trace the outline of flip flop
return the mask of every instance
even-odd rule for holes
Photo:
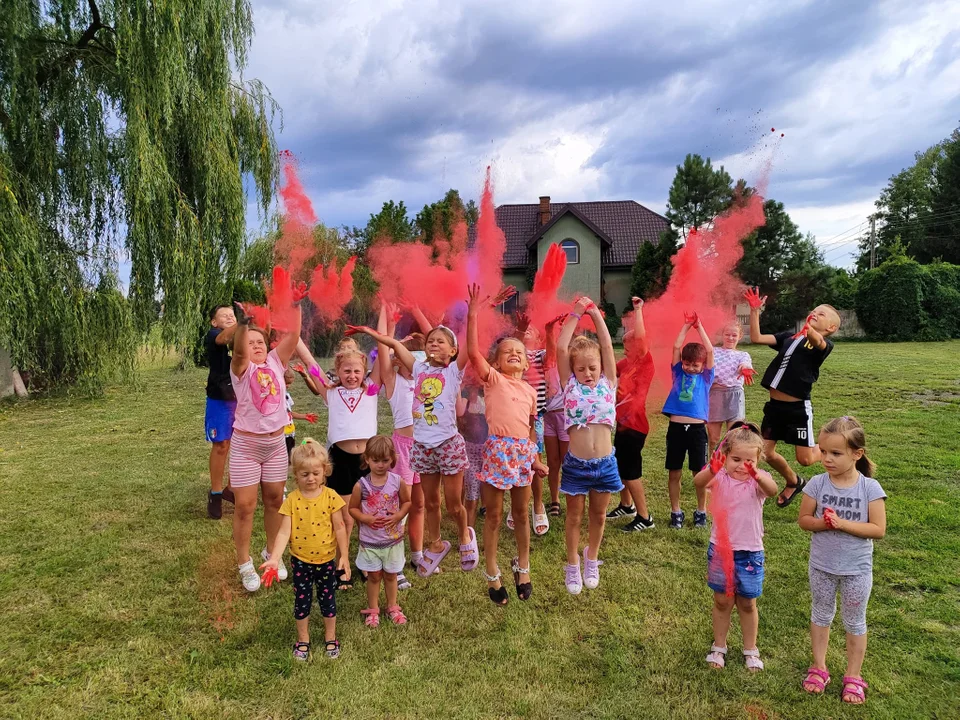
[[[476,568],[479,562],[479,551],[475,532],[473,528],[468,526],[468,531],[470,535],[471,539],[469,543],[460,545],[459,548],[461,554],[460,561],[461,569],[466,572],[471,571]],[[472,559],[470,555],[465,558],[463,553],[472,553]]]
[[[532,526],[535,534],[541,537],[548,533],[550,526],[550,522],[547,513],[537,514],[531,505]],[[543,527],[542,533],[536,528]]]
[[[506,522],[507,527],[512,531],[515,530],[515,525],[514,520],[512,514],[512,510],[510,510],[507,515]]]
[[[427,549],[423,550],[423,559],[417,569],[417,574],[423,578],[428,578],[435,570],[443,559],[449,552],[451,548],[451,544],[447,541],[441,541],[443,548],[440,552],[435,553]]]
[[[802,493],[802,491],[806,484],[806,480],[798,475],[796,484],[794,485],[787,484],[784,489],[777,497],[776,504],[778,508],[785,508],[791,504],[796,497]],[[793,491],[789,498],[784,498],[783,493],[788,489],[794,490]]]

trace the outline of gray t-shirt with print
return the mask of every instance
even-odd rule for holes
[[[873,539],[857,537],[843,531],[826,530],[812,533],[809,564],[813,568],[836,575],[858,575],[872,572]],[[875,479],[865,477],[860,473],[857,483],[848,488],[838,488],[832,483],[828,473],[814,476],[803,489],[803,493],[813,498],[817,504],[814,517],[822,520],[824,507],[832,507],[839,518],[855,522],[868,522],[868,506],[871,501],[887,497],[881,486]]]

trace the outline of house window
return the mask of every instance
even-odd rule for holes
[[[505,302],[501,304],[500,308],[502,313],[506,315],[513,315],[519,308],[519,292]]]
[[[566,255],[568,264],[579,264],[579,243],[572,239],[566,239],[560,243],[560,246]]]

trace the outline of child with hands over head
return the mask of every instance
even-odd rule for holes
[[[777,501],[777,506],[784,509],[802,492],[805,482],[776,450],[777,443],[781,441],[794,446],[796,460],[802,466],[809,466],[819,461],[820,453],[814,438],[811,396],[812,385],[818,379],[820,367],[832,351],[834,345],[828,338],[839,329],[841,321],[836,309],[829,305],[819,305],[810,313],[802,330],[798,333],[788,330],[774,334],[763,334],[760,329],[760,317],[766,298],[755,289],[749,289],[745,295],[750,307],[750,343],[772,346],[777,354],[762,376],[761,385],[769,391],[770,400],[765,404],[761,428],[765,442],[764,450],[767,461],[787,482]]]
[[[569,449],[563,461],[560,490],[567,496],[565,525],[566,545],[565,585],[570,594],[579,594],[584,585],[591,590],[599,585],[599,550],[603,535],[608,502],[611,493],[623,490],[610,437],[615,422],[616,360],[610,335],[602,316],[595,304],[587,297],[579,299],[564,321],[558,341],[557,356],[560,381],[564,388],[565,427],[569,437]],[[579,556],[580,525],[589,495],[588,544],[583,550],[584,569],[582,575]],[[599,343],[583,335],[574,338],[575,329],[585,313],[590,316],[596,328]]]
[[[441,483],[448,514],[458,527],[461,570],[472,571],[479,564],[479,552],[474,529],[467,524],[467,515],[462,501],[463,473],[468,464],[464,441],[456,427],[456,406],[467,360],[466,353],[460,353],[456,335],[448,328],[441,325],[429,331],[425,339],[427,360],[420,361],[399,341],[366,327],[348,326],[348,333],[364,333],[392,349],[402,365],[410,371],[414,379],[413,419],[413,445],[410,456],[412,469],[420,475],[425,505],[423,558],[418,567],[418,574],[425,578],[434,572],[451,548],[450,543],[441,539],[440,528]]]
[[[569,438],[565,425],[563,387],[560,382],[557,361],[557,330],[566,315],[559,315],[546,323],[546,349],[544,359],[544,371],[546,386],[546,402],[543,423],[544,446],[547,458],[550,504],[546,508],[548,516],[559,517],[561,513],[560,496],[560,471],[563,460],[569,448]]]
[[[845,416],[830,421],[821,429],[818,440],[821,462],[827,472],[813,477],[803,490],[798,523],[801,528],[811,533],[810,557],[808,570],[812,602],[810,629],[813,659],[803,686],[808,693],[822,694],[830,681],[826,660],[830,628],[836,612],[836,597],[840,594],[842,619],[846,632],[847,667],[842,682],[842,701],[859,705],[864,702],[867,685],[861,675],[867,642],[866,610],[873,583],[873,540],[883,538],[886,531],[885,491],[873,477],[875,467],[865,454],[865,436],[863,428],[856,418]]]
[[[397,465],[397,456],[392,439],[382,435],[376,435],[367,442],[363,458],[370,471],[354,488],[349,507],[350,514],[359,524],[360,547],[355,566],[361,571],[367,573],[366,588],[369,607],[361,612],[365,617],[365,625],[372,628],[379,627],[379,589],[383,578],[387,605],[386,612],[393,624],[404,625],[407,621],[398,603],[398,575],[402,572],[405,562],[403,543],[404,533],[404,519],[408,514],[411,504],[409,487],[398,474],[392,471]]]
[[[695,476],[694,483],[699,490],[710,490],[710,506],[714,519],[707,553],[708,585],[715,593],[712,613],[714,641],[706,660],[713,668],[724,668],[732,609],[736,604],[741,626],[745,665],[752,671],[763,670],[763,665],[757,648],[758,618],[756,600],[761,595],[765,569],[762,513],[765,499],[776,495],[777,487],[770,474],[757,468],[762,458],[763,442],[758,428],[752,424],[736,423],[726,434],[706,467]]]
[[[707,428],[710,447],[716,447],[725,423],[728,429],[733,423],[745,419],[745,403],[744,384],[752,385],[754,373],[751,356],[746,351],[736,349],[742,337],[742,328],[739,322],[734,321],[726,325],[721,331],[721,345],[714,348],[714,360],[715,378],[710,390]]]
[[[237,400],[229,460],[230,482],[234,497],[233,536],[241,581],[248,593],[258,590],[261,582],[250,555],[250,541],[259,488],[263,498],[265,530],[268,548],[275,543],[280,524],[279,510],[283,500],[288,471],[288,462],[284,432],[288,417],[284,401],[286,389],[284,379],[285,367],[296,351],[300,340],[301,314],[299,303],[306,294],[306,287],[302,285],[293,287],[289,296],[294,306],[288,331],[282,335],[273,351],[269,349],[269,332],[251,325],[252,317],[247,315],[242,305],[235,303],[234,312],[237,321],[230,367],[230,379]],[[287,578],[287,570],[278,558],[278,573],[280,581]],[[268,554],[265,547],[260,556],[267,560]]]
[[[668,485],[671,508],[670,528],[681,529],[686,518],[680,504],[681,479],[684,460],[688,458],[688,467],[695,476],[707,463],[708,440],[706,426],[708,415],[709,394],[714,378],[714,351],[708,335],[697,313],[685,313],[685,320],[672,350],[672,386],[662,411],[669,419],[666,440],[666,458],[665,467],[668,471]],[[705,491],[700,487],[696,487],[697,509],[694,513],[694,528],[706,528]],[[683,344],[691,327],[698,331],[701,341]]]
[[[339,656],[340,646],[336,636],[336,594],[338,569],[349,579],[349,540],[340,510],[344,504],[343,499],[325,484],[333,469],[326,448],[311,438],[307,438],[294,448],[291,460],[297,488],[287,496],[279,510],[281,521],[269,557],[260,569],[264,571],[263,582],[268,588],[275,578],[286,546],[290,544],[294,591],[294,616],[296,621],[297,641],[293,647],[293,655],[298,660],[306,661],[310,655],[309,615],[312,607],[314,585],[324,624],[326,655],[333,660]],[[340,560],[335,563],[338,549]]]
[[[527,510],[530,499],[530,486],[535,472],[543,477],[547,471],[538,458],[535,423],[537,414],[537,391],[523,379],[528,366],[527,354],[522,341],[513,337],[502,338],[496,345],[491,364],[484,356],[479,346],[479,309],[481,302],[479,285],[469,287],[467,347],[470,362],[485,390],[485,415],[490,434],[484,444],[481,476],[486,512],[484,528],[484,551],[489,598],[496,604],[505,605],[509,599],[502,584],[497,555],[504,492],[510,491],[518,556],[513,558],[512,567],[517,595],[522,600],[528,600],[532,593],[529,569],[530,528]]]

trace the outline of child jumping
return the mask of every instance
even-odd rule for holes
[[[665,467],[668,471],[668,482],[671,511],[670,528],[682,529],[686,517],[680,506],[681,479],[684,459],[688,458],[688,467],[695,476],[707,463],[707,436],[706,427],[710,387],[714,379],[714,361],[713,348],[708,335],[696,313],[685,313],[685,322],[675,342],[672,353],[672,388],[661,412],[669,418],[666,440],[666,458]],[[697,509],[694,513],[694,528],[706,528],[705,489],[696,486]],[[696,328],[703,343],[683,343],[690,328]]]
[[[710,390],[707,428],[709,440],[709,447],[717,447],[725,422],[728,430],[733,423],[744,419],[746,415],[745,405],[744,384],[752,385],[754,373],[750,354],[736,348],[742,336],[742,328],[739,322],[732,322],[723,328],[721,336],[721,345],[714,348],[714,358],[715,378]]]
[[[467,514],[462,502],[463,475],[467,462],[464,440],[456,428],[456,404],[467,360],[466,354],[460,354],[456,336],[449,328],[441,325],[430,330],[426,338],[427,362],[420,361],[398,340],[378,333],[367,327],[347,326],[350,333],[362,332],[393,349],[401,364],[409,370],[414,378],[414,443],[411,452],[411,468],[420,474],[425,503],[424,554],[417,571],[421,577],[428,578],[451,549],[450,543],[441,539],[440,524],[441,484],[449,517],[457,524],[461,567],[462,571],[472,571],[479,564],[479,552],[474,529],[467,524]]]
[[[349,579],[349,540],[340,511],[345,501],[325,484],[332,468],[326,448],[309,437],[294,448],[291,459],[297,489],[290,493],[280,508],[280,527],[268,558],[262,566],[264,583],[268,588],[276,576],[285,547],[290,543],[294,591],[294,616],[296,621],[297,641],[293,647],[294,658],[305,662],[310,656],[309,616],[312,606],[314,585],[321,613],[324,619],[325,653],[331,660],[340,656],[340,644],[336,637],[336,593],[338,568]],[[339,548],[340,561],[335,565],[334,559]]]
[[[520,600],[527,601],[532,593],[529,565],[530,527],[527,509],[530,499],[530,486],[535,473],[546,475],[546,469],[538,459],[536,430],[537,392],[523,377],[529,365],[523,343],[515,338],[504,338],[498,342],[494,351],[493,364],[488,363],[479,346],[479,285],[469,287],[467,331],[467,346],[470,362],[485,391],[485,411],[489,434],[483,446],[483,463],[481,475],[486,512],[484,530],[485,579],[488,583],[488,595],[496,605],[505,605],[508,601],[506,589],[502,585],[497,555],[504,492],[510,491],[518,555],[512,559],[512,568],[517,595]]]
[[[645,406],[647,395],[654,376],[654,362],[648,346],[642,310],[643,300],[633,296],[633,326],[624,334],[623,341],[626,357],[617,363],[618,383],[617,425],[614,441],[618,471],[624,485],[619,506],[607,514],[608,519],[633,516],[631,521],[621,529],[625,532],[636,532],[654,528],[654,519],[647,507],[643,478],[642,451],[650,429]]]
[[[489,433],[485,416],[486,410],[485,399],[480,393],[480,389],[472,375],[468,375],[467,380],[470,384],[466,385],[457,405],[458,429],[464,437],[468,466],[464,473],[464,503],[468,517],[468,525],[474,528],[478,512],[478,506],[481,499],[481,476],[483,464],[483,447]]]
[[[846,416],[829,421],[821,430],[818,440],[822,463],[827,472],[812,478],[803,491],[799,516],[799,527],[811,533],[809,576],[812,604],[810,629],[813,659],[803,686],[808,693],[822,694],[830,681],[826,660],[830,628],[836,612],[836,596],[840,594],[842,619],[846,632],[847,667],[843,678],[842,701],[862,705],[868,685],[861,677],[867,642],[866,610],[872,587],[873,540],[883,538],[886,530],[885,492],[873,476],[875,467],[865,454],[865,436],[863,428],[856,418]]]
[[[774,334],[761,334],[759,320],[767,296],[761,297],[756,289],[749,289],[745,295],[750,307],[750,338],[752,343],[772,346],[778,353],[765,371],[760,385],[769,390],[770,399],[765,405],[761,428],[765,442],[764,450],[767,462],[787,481],[777,500],[777,507],[786,508],[801,492],[806,481],[792,470],[785,458],[776,452],[776,446],[779,441],[795,446],[795,458],[800,465],[806,467],[819,461],[820,453],[813,436],[813,408],[810,400],[812,384],[818,379],[820,367],[833,349],[833,344],[828,338],[840,328],[840,316],[831,305],[818,305],[810,314],[802,330],[798,333],[787,331]]]
[[[711,490],[710,508],[714,516],[707,553],[708,585],[714,592],[712,616],[714,640],[706,661],[717,670],[724,667],[732,609],[736,604],[741,626],[745,666],[752,671],[762,670],[763,666],[757,646],[758,616],[756,600],[761,596],[765,570],[762,512],[765,499],[776,495],[777,487],[771,476],[757,467],[762,457],[763,441],[758,427],[750,424],[739,424],[729,430],[706,467],[695,476],[694,483],[699,490]]]
[[[359,525],[360,546],[356,562],[358,570],[367,573],[366,586],[368,607],[360,612],[365,616],[365,625],[374,629],[379,626],[379,596],[381,577],[384,583],[388,617],[396,625],[406,624],[407,620],[398,603],[398,577],[405,565],[403,542],[404,534],[404,520],[411,506],[409,487],[398,474],[390,471],[397,466],[397,454],[391,438],[377,434],[367,442],[362,458],[371,471],[354,488],[349,507],[350,514]]]
[[[564,387],[565,424],[570,440],[569,450],[563,461],[560,491],[567,496],[565,525],[566,547],[565,584],[570,594],[579,594],[584,585],[591,590],[599,586],[599,552],[610,494],[622,489],[611,439],[611,433],[615,424],[616,360],[610,335],[603,318],[596,306],[588,297],[579,299],[564,321],[558,342],[558,367],[560,380]],[[590,316],[596,328],[599,343],[583,335],[574,338],[576,328],[584,313]],[[587,496],[589,496],[588,527],[588,544],[583,550],[584,571],[581,575],[579,547],[582,520]]]

